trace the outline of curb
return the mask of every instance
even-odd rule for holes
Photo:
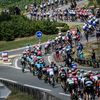
[[[23,49],[27,48],[26,47],[23,47],[19,48],[10,50],[0,51],[3,52],[11,52]],[[39,45],[42,45],[46,43],[46,42],[42,43]],[[31,45],[34,46],[39,44],[33,44],[35,45]]]

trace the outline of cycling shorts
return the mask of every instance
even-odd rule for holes
[[[85,88],[84,92],[88,94],[93,94],[94,92],[93,86],[89,86],[85,87]]]
[[[74,88],[74,84],[70,84],[68,85],[69,89],[68,89],[71,94],[72,92],[72,91]]]

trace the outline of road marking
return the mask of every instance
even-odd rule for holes
[[[50,64],[52,61],[51,60],[51,56],[48,56],[48,60]]]
[[[18,83],[19,82],[15,81],[3,78],[0,78],[0,80],[2,80],[14,83]]]
[[[26,84],[23,85],[25,86],[37,89],[50,92],[51,90],[52,92],[52,90],[44,88],[34,86]]]
[[[55,62],[52,58],[52,53],[51,56],[48,56],[48,60],[51,65],[52,60],[54,62]]]
[[[15,67],[14,68],[22,70],[21,69],[23,68],[18,67],[18,65],[17,64],[19,59],[15,59]]]
[[[44,91],[48,91],[48,92],[52,91],[52,90],[44,88],[34,86],[26,84],[21,84],[28,87],[40,90]],[[0,78],[0,80],[8,81],[9,82],[16,83],[20,84],[22,83],[19,83],[19,82],[8,79],[4,78]]]
[[[60,95],[69,96],[71,95],[69,94],[67,94],[59,92]]]
[[[19,61],[18,57],[16,60],[15,58],[15,67],[13,68],[17,69],[22,70],[22,68],[18,66],[18,59]],[[29,69],[25,69],[25,71],[30,72],[30,70]]]
[[[15,54],[17,55],[12,55],[8,56],[9,59],[21,56],[23,54]]]
[[[22,50],[26,48],[26,46],[24,47],[19,48],[15,49],[3,51],[6,52],[11,52],[15,51]],[[43,45],[47,43],[45,42],[43,43],[42,43],[39,45]],[[36,45],[37,45],[39,44],[34,44],[33,46],[32,44],[32,47]],[[1,53],[1,52],[0,51],[0,53]]]

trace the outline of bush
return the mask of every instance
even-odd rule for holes
[[[63,27],[68,24],[64,23],[54,22],[54,25],[57,27]]]
[[[0,31],[0,32],[2,35],[2,39],[7,41],[11,41],[14,40],[14,30],[12,28],[12,22],[10,21],[8,22],[7,21],[3,22],[0,26],[2,27]]]
[[[0,40],[12,41],[13,40],[16,38],[26,37],[36,35],[34,34],[38,31],[42,31],[43,33],[48,35],[49,34],[57,34],[58,32],[58,30],[55,25],[57,23],[55,22],[56,23],[49,21],[44,21],[46,20],[42,21],[35,21],[35,20],[33,21],[29,20],[25,17],[20,15],[10,15],[12,16],[8,16],[12,19],[6,18],[0,23]],[[2,17],[3,19],[3,16]]]
[[[9,13],[2,11],[0,17],[0,22],[4,21],[8,21],[11,20],[11,17]]]
[[[67,32],[69,30],[69,26],[67,25],[65,25],[61,30],[61,32]]]
[[[8,8],[9,10],[10,15],[20,15],[21,13],[21,12],[20,8],[15,6],[12,6]]]

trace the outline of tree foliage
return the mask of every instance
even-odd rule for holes
[[[57,30],[55,23],[57,22],[45,21],[47,20],[42,21],[38,21],[34,20],[32,21],[23,16],[19,15],[9,15],[8,13],[6,17],[5,14],[1,14],[0,17],[1,18],[3,19],[0,21],[0,40],[12,41],[13,40],[16,38],[19,38],[31,36],[36,35],[34,34],[38,31],[42,31],[44,35],[45,33],[46,35],[50,34],[57,34],[58,32],[58,28]]]

